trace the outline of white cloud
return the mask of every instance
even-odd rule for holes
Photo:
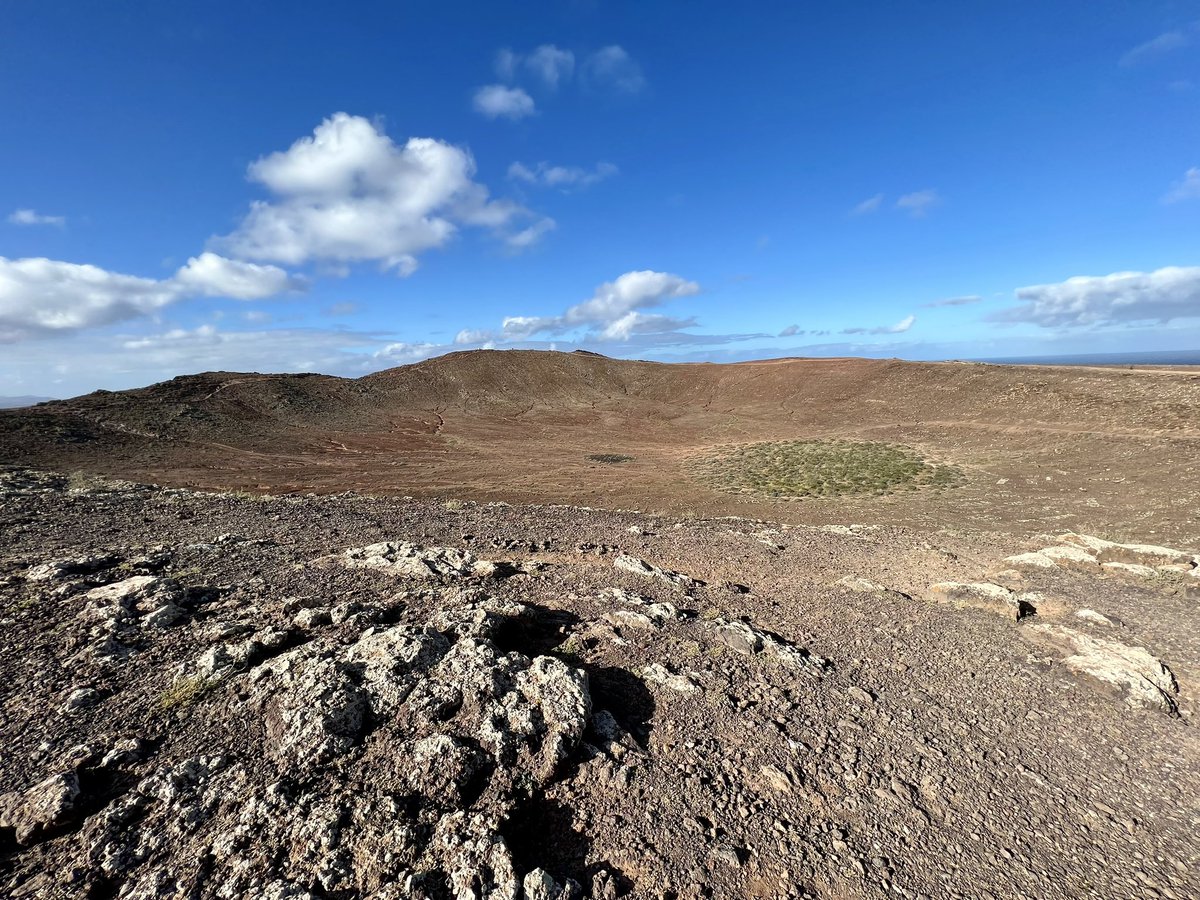
[[[491,332],[483,330],[466,329],[462,329],[457,334],[454,341],[456,345],[480,344],[489,340],[494,336]]]
[[[65,226],[66,220],[65,216],[43,215],[32,209],[16,209],[7,217],[7,221],[12,224],[31,226],[36,225],[50,225],[60,227]]]
[[[635,311],[630,311],[610,323],[598,334],[602,340],[627,340],[635,334],[660,334],[679,330],[697,325],[695,318],[680,319],[659,314],[648,314]]]
[[[942,299],[922,304],[924,308],[956,307],[976,304],[982,302],[983,298],[977,295],[965,295],[956,297]]]
[[[884,200],[884,194],[880,193],[864,200],[853,207],[850,214],[856,216],[864,215],[876,212],[881,208]]]
[[[521,251],[537,243],[544,235],[557,227],[553,219],[545,217],[525,228],[505,236],[504,241],[510,249],[517,252]]]
[[[561,81],[569,81],[575,70],[575,57],[571,51],[561,49],[554,45],[541,45],[525,59],[525,66],[539,78],[546,87],[552,90],[557,89]]]
[[[422,360],[445,350],[445,346],[424,342],[413,343],[405,342],[395,342],[387,345],[372,354],[372,360],[391,366],[402,365]]]
[[[205,252],[191,259],[175,274],[174,281],[184,292],[198,296],[221,297],[243,300],[258,300],[288,291],[302,290],[305,286],[305,282],[272,265],[262,265],[227,259],[211,252]]]
[[[1171,188],[1162,198],[1164,203],[1173,203],[1200,199],[1200,167],[1194,167],[1187,170],[1182,180],[1173,184]]]
[[[874,335],[895,334],[904,333],[910,330],[916,320],[915,315],[909,315],[892,326],[864,327],[844,328],[841,333],[846,334],[861,334]]]
[[[1103,276],[1076,276],[1059,283],[1018,288],[1015,295],[1022,305],[1000,311],[989,317],[992,321],[1032,323],[1044,327],[1081,327],[1145,321],[1167,321],[1179,318],[1200,317],[1200,267],[1165,267],[1152,272],[1126,271]]]
[[[41,386],[46,394],[70,396],[99,388],[120,389],[144,385],[178,375],[204,371],[313,372],[357,376],[389,365],[386,358],[376,359],[370,351],[386,343],[377,334],[329,329],[287,328],[257,328],[245,331],[224,331],[210,325],[197,328],[163,330],[147,334],[78,333],[65,335],[55,343],[52,356],[44,343],[32,342],[7,346],[3,349],[4,364],[0,369],[0,393],[14,393],[13,387],[24,384]]]
[[[533,185],[566,189],[587,187],[619,173],[617,167],[611,163],[601,162],[590,170],[579,167],[550,165],[546,162],[540,162],[531,167],[515,161],[508,169],[508,175],[510,179]]]
[[[109,272],[96,266],[75,264],[42,258],[10,259],[0,257],[0,341],[11,342],[36,333],[66,331],[109,324],[155,312],[178,298],[178,291],[172,283]]]
[[[112,345],[91,339],[91,345],[84,355],[98,375],[124,374],[126,383],[136,384],[184,373],[215,370],[269,372],[322,372],[344,374],[360,374],[378,366],[358,348],[375,336],[348,332],[301,328],[246,331],[221,331],[210,324],[193,329],[173,329],[163,333],[112,339]],[[72,356],[66,356],[69,365],[73,365]]]
[[[1191,45],[1200,31],[1200,23],[1192,23],[1184,27],[1165,32],[1129,50],[1120,59],[1120,66],[1128,67],[1152,61],[1154,59]]]
[[[592,339],[615,340],[627,338],[634,334],[665,333],[696,324],[694,319],[676,319],[658,315],[643,315],[640,310],[659,306],[669,300],[698,294],[701,286],[673,274],[644,270],[625,273],[613,281],[600,285],[591,298],[567,309],[563,314],[555,316],[508,316],[503,321],[499,333],[467,330],[460,332],[456,341],[460,343],[476,343],[483,340],[496,339],[509,342],[523,340],[538,334],[558,335],[585,329]]]
[[[268,155],[249,166],[249,176],[277,196],[274,201],[257,201],[234,234],[212,240],[213,247],[239,258],[296,265],[310,261],[341,264],[374,260],[404,276],[416,270],[420,253],[445,245],[463,224],[491,229],[504,239],[512,223],[531,214],[513,202],[490,200],[487,189],[474,181],[475,162],[466,150],[432,138],[412,138],[402,145],[395,144],[374,122],[339,112],[318,126],[311,137],[299,139],[287,150]]]
[[[631,94],[639,92],[645,87],[646,81],[639,64],[619,45],[611,45],[594,52],[584,61],[583,71],[588,83],[594,87],[621,93]]]
[[[274,294],[302,288],[304,283],[273,266],[260,266],[232,261],[209,252],[190,260],[172,278],[159,280],[111,272],[95,266],[40,258],[10,259],[0,257],[0,342],[11,342],[35,335],[69,332],[152,315],[180,299],[202,296],[249,300],[263,299]]]
[[[520,87],[508,87],[499,83],[480,87],[473,96],[473,107],[475,111],[491,119],[504,118],[515,120],[536,114],[536,108],[532,97]]]
[[[896,208],[906,211],[914,218],[924,217],[932,207],[938,205],[941,201],[940,195],[933,189],[926,189],[902,195],[896,202]]]
[[[793,324],[786,327],[779,332],[778,337],[788,337],[805,334],[806,332],[797,325]]]

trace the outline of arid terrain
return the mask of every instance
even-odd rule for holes
[[[1199,370],[1009,366],[852,359],[787,359],[735,364],[664,364],[610,359],[587,353],[472,350],[351,380],[312,375],[291,376],[218,373],[184,377],[139,390],[96,394],[19,411],[0,411],[0,462],[130,477],[176,486],[275,492],[356,492],[519,502],[554,502],[698,515],[743,515],[796,524],[851,521],[1022,533],[1070,529],[1122,537],[1200,542],[1200,378]],[[895,442],[962,470],[966,480],[952,491],[922,493],[916,503],[906,495],[798,503],[726,494],[691,474],[691,461],[716,447],[801,437]],[[627,455],[630,461],[610,466],[587,458],[601,452]]]
[[[722,366],[622,362],[592,354],[463,353],[350,381],[322,376],[196,375],[135,391],[99,394],[0,414],[0,895],[13,897],[544,900],[559,898],[1200,898],[1200,556],[1200,373],[1193,370],[1013,367],[855,360],[783,360]]]

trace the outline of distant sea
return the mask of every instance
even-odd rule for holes
[[[1116,353],[1100,353],[994,358],[980,358],[972,361],[1000,364],[1054,365],[1083,365],[1098,366],[1144,365],[1165,366],[1190,365],[1200,366],[1200,350],[1180,350],[1176,351],[1155,351]]]

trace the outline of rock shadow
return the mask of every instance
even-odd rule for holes
[[[642,748],[646,748],[656,707],[653,696],[643,680],[628,670],[620,667],[595,665],[581,662],[581,667],[588,675],[593,708],[607,710],[622,728],[632,736]]]
[[[531,657],[548,654],[565,640],[573,627],[581,620],[573,613],[532,603],[525,603],[526,611],[520,615],[508,617],[496,627],[492,635],[492,641],[502,653],[517,652]]]

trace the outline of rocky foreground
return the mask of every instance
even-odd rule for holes
[[[671,520],[632,513],[383,498],[207,494],[11,469],[0,473],[0,894],[12,898],[454,898],[460,900],[646,897],[1200,897],[1200,745],[1193,730],[1200,663],[1200,571],[1193,551],[1062,533],[1035,540],[851,526],[783,527],[741,519]]]

